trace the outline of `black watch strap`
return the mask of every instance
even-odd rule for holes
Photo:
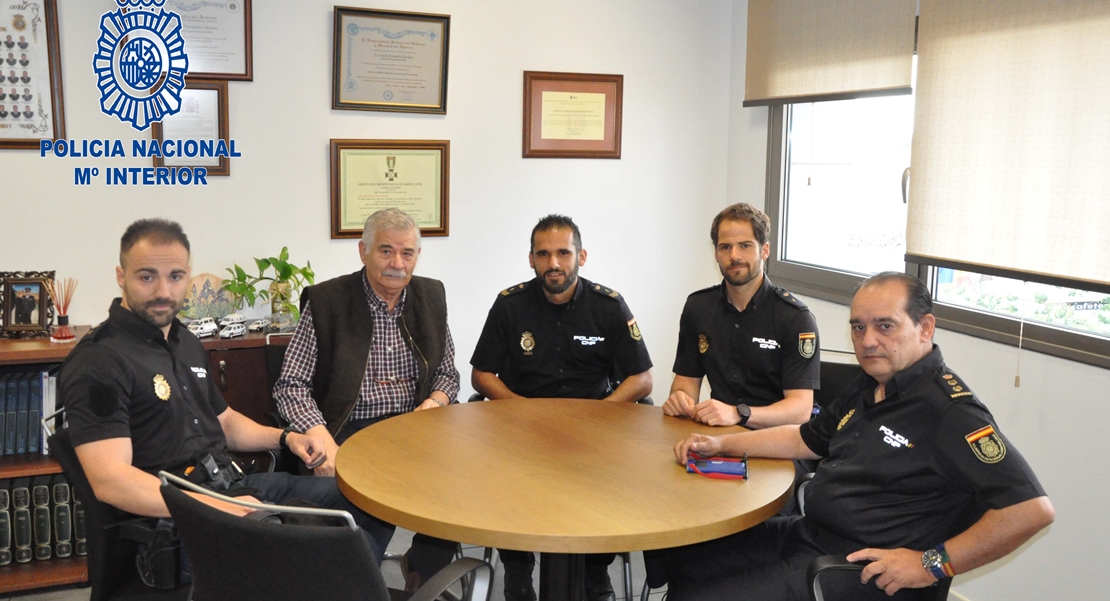
[[[748,405],[741,403],[736,406],[737,411],[740,420],[739,425],[743,426],[748,422],[751,416],[751,409]]]
[[[279,439],[279,447],[285,450],[289,450],[289,447],[287,443],[287,438],[288,434],[292,432],[296,432],[295,428],[291,425],[285,428],[282,432]]]

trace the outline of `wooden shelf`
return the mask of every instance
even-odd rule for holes
[[[75,326],[77,337],[74,342],[66,343],[52,343],[49,338],[23,339],[0,339],[0,365],[8,365],[61,362],[69,353],[75,345],[91,328],[90,326]]]
[[[43,561],[34,560],[28,563],[20,564],[13,563],[7,566],[0,566],[0,594],[5,595],[12,592],[70,584],[88,582],[88,570],[86,557],[80,556],[74,556],[67,558],[55,558]]]
[[[62,472],[60,465],[51,457],[38,454],[26,454],[0,457],[0,478],[12,478],[29,477],[43,475],[57,474]]]

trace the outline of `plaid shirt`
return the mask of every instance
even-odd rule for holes
[[[393,311],[373,292],[364,276],[362,281],[373,323],[373,335],[365,374],[358,399],[349,419],[356,420],[410,412],[425,399],[415,399],[417,363],[411,349],[404,342],[398,323],[406,302],[407,290],[403,291],[400,299]],[[326,423],[312,395],[312,382],[315,372],[318,346],[309,300],[288,347],[281,374],[274,387],[273,394],[280,413],[300,432]],[[453,403],[460,388],[460,376],[454,364],[454,344],[448,327],[443,359],[433,374],[432,390],[441,390]]]

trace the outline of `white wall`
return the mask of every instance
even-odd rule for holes
[[[192,242],[194,272],[222,273],[232,263],[253,264],[250,257],[271,255],[287,244],[295,264],[310,260],[322,279],[349,272],[359,266],[355,240],[329,240],[328,140],[332,138],[451,140],[450,237],[426,239],[417,273],[445,281],[464,394],[469,394],[469,359],[490,304],[499,290],[532,277],[526,259],[529,231],[539,217],[554,211],[571,215],[581,226],[589,259],[581,275],[621,291],[636,315],[656,367],[656,396],[664,395],[669,385],[680,310],[686,294],[715,281],[707,232],[712,216],[725,204],[729,146],[731,35],[734,8],[729,0],[689,3],[675,0],[569,1],[564,2],[393,0],[390,9],[452,14],[448,115],[437,116],[330,110],[333,1],[254,2],[254,82],[230,82],[230,130],[244,156],[233,160],[230,178],[211,177],[206,188],[73,186],[73,167],[110,165],[150,166],[141,160],[39,158],[37,151],[0,151],[0,213],[9,218],[38,217],[37,242],[0,237],[0,270],[49,270],[81,280],[72,313],[75,323],[98,323],[117,291],[113,275],[120,233],[136,217],[161,216],[181,221]],[[624,74],[623,144],[621,160],[521,159],[522,72],[526,70]],[[132,139],[143,136],[101,112],[91,64],[101,14],[115,6],[110,0],[59,0],[67,133],[68,139]]]

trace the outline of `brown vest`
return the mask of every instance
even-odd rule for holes
[[[366,372],[373,332],[373,322],[363,285],[363,269],[352,274],[338,277],[304,289],[300,301],[302,309],[310,301],[318,349],[312,394],[326,422],[329,431],[334,437],[348,419],[357,401]],[[420,403],[431,394],[432,375],[441,363],[445,350],[447,330],[447,311],[443,284],[437,280],[414,276],[407,287],[405,305],[399,325],[402,337],[411,350],[417,362],[416,403]]]

